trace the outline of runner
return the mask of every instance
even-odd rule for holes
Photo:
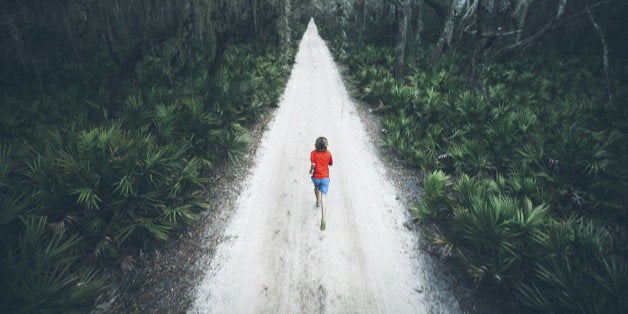
[[[315,150],[312,151],[310,155],[311,166],[309,172],[312,176],[312,180],[314,184],[314,191],[316,198],[316,207],[321,207],[322,216],[320,229],[325,231],[326,225],[325,217],[326,211],[326,193],[327,195],[330,180],[329,177],[329,166],[333,165],[333,161],[331,152],[327,150],[328,142],[325,137],[318,137],[315,143]]]

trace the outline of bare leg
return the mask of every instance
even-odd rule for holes
[[[314,188],[314,192],[316,199],[317,203],[320,203],[321,199],[321,194],[317,187]]]
[[[326,195],[323,194],[321,197],[321,202],[322,220],[326,219],[325,218],[326,212]]]
[[[321,210],[322,216],[321,221],[321,225],[320,229],[323,230],[325,230],[326,226],[325,218],[326,212],[326,196],[327,195],[323,194],[321,196]]]

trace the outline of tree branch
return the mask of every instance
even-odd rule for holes
[[[557,29],[563,25],[571,21],[582,17],[586,14],[586,10],[572,15],[564,19],[560,19],[564,11],[561,12],[559,7],[559,11],[556,17],[554,17],[547,22],[543,28],[536,33],[522,40],[502,48],[497,51],[494,55],[495,58],[498,58],[509,53],[518,49],[527,47],[541,38],[550,32]],[[601,6],[609,3],[612,1],[605,1],[595,4],[592,8]]]
[[[603,30],[597,22],[594,17],[586,1],[582,0],[582,4],[583,3],[588,16],[593,26],[599,37],[603,47],[603,56],[602,54],[603,62],[603,70],[604,76],[606,83],[606,95],[609,104],[613,102],[612,88],[612,84],[610,76],[610,71],[608,51],[608,44],[606,40],[605,34]]]

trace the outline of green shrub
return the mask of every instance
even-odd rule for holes
[[[1,312],[89,311],[95,297],[107,288],[98,269],[117,264],[124,267],[124,256],[134,255],[142,249],[155,246],[178,232],[195,219],[200,211],[206,209],[206,190],[213,167],[240,162],[251,140],[248,129],[258,116],[277,104],[287,78],[295,51],[289,48],[286,54],[277,48],[260,45],[230,44],[216,73],[207,73],[213,59],[206,44],[194,44],[184,53],[175,51],[166,41],[167,50],[157,43],[136,66],[135,77],[128,78],[113,99],[109,93],[108,77],[113,70],[110,63],[102,62],[85,72],[72,69],[60,74],[68,76],[51,83],[49,89],[33,91],[27,86],[2,95],[5,105],[0,113],[0,130],[3,136],[0,142],[0,252],[3,264]]]
[[[455,256],[474,281],[510,291],[522,310],[560,312],[626,312],[626,271],[628,267],[623,240],[627,218],[625,203],[628,187],[625,181],[628,171],[621,159],[628,153],[626,138],[621,131],[628,121],[625,106],[603,106],[603,92],[594,88],[603,85],[586,64],[576,59],[531,54],[505,63],[488,65],[482,78],[488,98],[477,89],[469,88],[466,67],[456,58],[444,58],[436,68],[428,72],[429,51],[421,51],[409,68],[414,69],[403,79],[392,79],[393,63],[386,62],[394,55],[392,47],[381,47],[351,41],[337,45],[344,55],[339,59],[346,65],[348,80],[358,92],[356,96],[373,105],[381,100],[388,108],[381,121],[384,131],[383,146],[395,153],[407,164],[429,173],[423,183],[425,191],[420,203],[410,207],[417,221],[437,224],[439,231],[434,240]],[[623,95],[627,90],[621,86],[616,92]]]
[[[436,171],[427,176],[424,183],[424,193],[422,197],[422,202],[417,206],[413,206],[412,209],[415,217],[420,221],[432,220],[437,219],[441,219],[448,215],[451,211],[451,199],[446,188],[450,183],[451,178],[441,171]]]
[[[545,228],[538,231],[534,238],[535,243],[543,249],[543,254],[534,261],[534,268],[533,279],[519,285],[518,292],[523,303],[532,308],[539,310],[559,312],[604,313],[621,313],[626,310],[628,293],[628,269],[624,260],[620,257],[611,253],[612,241],[609,234],[604,228],[584,219],[570,219],[566,221],[552,221]]]
[[[80,238],[76,235],[69,236],[63,232],[55,233],[47,230],[48,222],[44,217],[36,218],[24,219],[23,232],[20,237],[15,237],[16,241],[7,247],[3,246],[1,253],[2,263],[2,280],[0,284],[1,299],[0,310],[13,313],[18,312],[28,313],[37,311],[50,312],[87,311],[91,309],[92,305],[91,301],[107,288],[106,280],[95,270],[82,267],[80,261],[83,257],[80,252]]]

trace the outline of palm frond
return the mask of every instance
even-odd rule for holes
[[[3,309],[13,312],[54,311],[75,311],[91,309],[91,301],[107,287],[104,278],[100,277],[99,273],[92,269],[83,268],[75,269],[79,265],[74,264],[80,256],[77,249],[80,241],[79,237],[75,235],[67,237],[63,234],[46,234],[46,218],[29,218],[25,220],[25,231],[18,244],[3,252],[4,278],[0,284],[3,297]]]

